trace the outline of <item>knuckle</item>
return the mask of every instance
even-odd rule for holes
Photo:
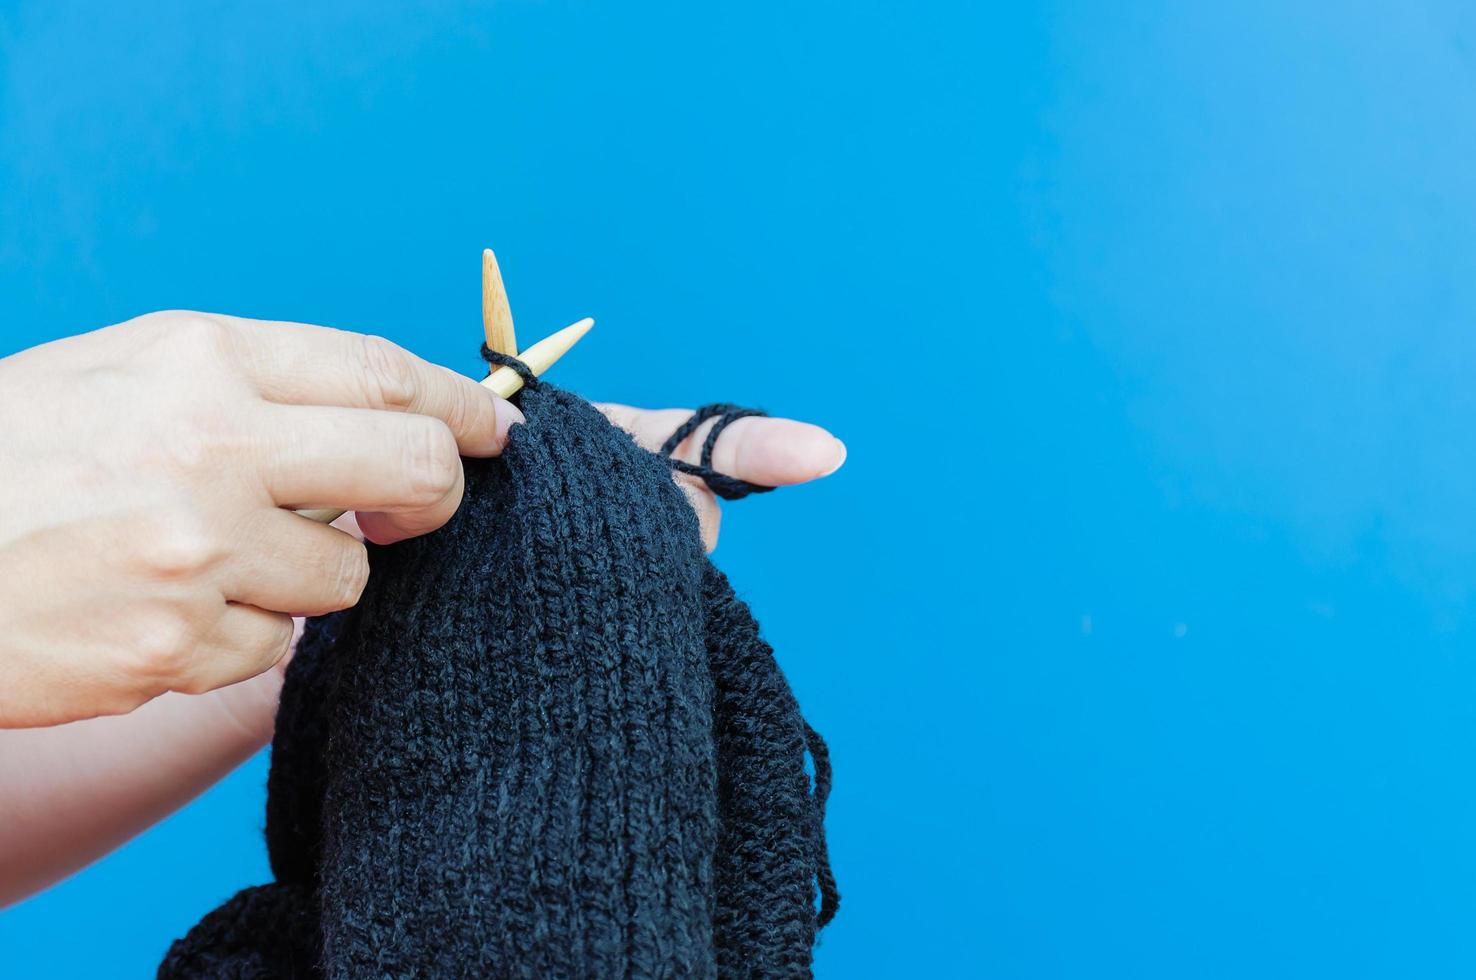
[[[135,617],[130,639],[124,650],[124,671],[146,690],[153,693],[177,687],[187,673],[195,638],[189,619],[179,608],[155,608]]]
[[[275,664],[290,652],[296,636],[296,625],[292,617],[285,614],[276,616],[276,637],[272,648],[273,652],[272,663]]]
[[[201,348],[216,352],[228,346],[232,340],[231,328],[221,319],[208,313],[184,310],[171,310],[155,314],[159,323],[167,329],[173,342],[180,342],[197,345]]]
[[[343,548],[332,582],[335,608],[349,608],[358,602],[368,581],[369,569],[367,550],[361,543],[353,542],[350,547]]]
[[[170,690],[189,695],[201,695],[214,690],[216,686],[207,675],[195,673],[185,675],[170,686]]]
[[[273,614],[264,620],[255,638],[255,649],[250,652],[255,654],[263,670],[275,664],[289,652],[295,633],[293,620],[290,616],[283,614]]]
[[[138,558],[146,574],[155,579],[178,580],[194,578],[210,570],[227,555],[227,547],[203,522],[189,515],[151,518],[140,529]]]
[[[413,370],[403,349],[386,338],[364,334],[359,341],[359,361],[366,396],[371,406],[379,408],[408,408],[414,400],[415,391]]]
[[[143,463],[161,465],[170,473],[187,477],[196,476],[205,477],[231,467],[234,460],[251,447],[251,440],[245,428],[225,410],[212,406],[193,406],[180,409],[172,419],[160,425],[150,433],[148,442],[142,448]]]
[[[419,417],[412,420],[409,451],[405,454],[409,470],[408,503],[412,506],[431,506],[443,500],[455,487],[460,476],[461,468],[456,441],[450,430],[445,424],[430,418]]]
[[[229,349],[235,340],[233,328],[221,318],[207,313],[174,309],[147,313],[118,324],[116,328],[127,332],[132,340],[130,348],[135,352],[166,348],[174,355],[186,354],[186,358],[197,370],[221,361],[221,354]]]

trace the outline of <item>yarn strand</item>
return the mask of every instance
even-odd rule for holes
[[[523,382],[524,389],[536,387],[541,383],[536,373],[524,362],[515,356],[493,350],[484,343],[481,347],[480,352],[481,357],[490,365],[509,367],[519,375]]]
[[[725,403],[714,403],[697,408],[688,420],[675,430],[658,452],[673,469],[700,478],[716,494],[724,499],[735,500],[752,494],[770,492],[774,487],[754,483],[721,473],[712,467],[712,456],[718,439],[725,428],[741,418],[767,416],[762,410],[741,407]],[[710,418],[716,418],[703,443],[699,465],[676,459],[672,455],[676,448]]]
[[[832,772],[828,747],[821,735],[804,720],[805,741],[814,766],[814,781],[816,877],[821,899],[817,926],[822,929],[832,921],[839,910],[840,896],[829,858],[824,826],[827,802],[831,789]]]

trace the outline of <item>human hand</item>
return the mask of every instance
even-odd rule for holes
[[[453,515],[463,492],[459,457],[496,455],[520,412],[469,379],[420,360],[382,339],[319,327],[166,311],[0,358],[0,474],[0,678],[0,727],[38,726],[129,710],[168,690],[199,693],[256,675],[284,656],[292,639],[292,614],[317,615],[353,605],[364,586],[368,568],[363,546],[350,535],[291,513],[290,507],[354,509],[369,539],[385,542],[434,530]]]

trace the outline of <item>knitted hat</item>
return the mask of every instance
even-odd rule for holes
[[[430,535],[371,550],[370,584],[354,610],[312,621],[286,674],[272,750],[266,833],[275,882],[242,891],[173,944],[158,974],[165,978],[562,977],[808,977],[815,934],[837,907],[821,826],[830,773],[822,741],[809,729],[750,612],[703,552],[695,518],[660,456],[646,452],[580,398],[539,383],[520,395],[527,424],[516,426],[500,459],[466,460],[465,502],[449,524]],[[815,786],[806,772],[806,749],[813,754]]]

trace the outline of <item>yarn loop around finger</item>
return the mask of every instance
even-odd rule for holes
[[[670,435],[659,451],[673,469],[699,478],[717,495],[727,500],[735,500],[752,494],[773,491],[774,487],[753,483],[715,470],[712,466],[713,453],[719,437],[726,427],[741,418],[767,416],[762,410],[741,407],[726,403],[713,403],[697,408],[688,420]],[[716,419],[704,440],[699,463],[694,464],[674,458],[671,454],[708,419]]]

